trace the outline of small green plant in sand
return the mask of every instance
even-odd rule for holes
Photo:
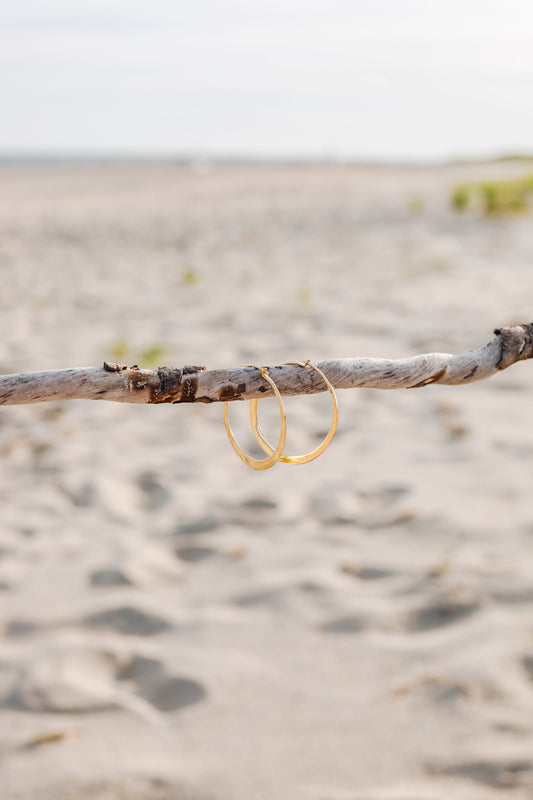
[[[303,284],[299,287],[298,294],[298,300],[300,305],[304,307],[308,307],[311,302],[311,298],[312,294],[311,289],[308,284]]]
[[[130,347],[127,341],[120,339],[111,344],[109,351],[112,357],[120,361],[125,360],[130,352]]]
[[[425,203],[424,198],[420,195],[415,195],[409,199],[408,207],[409,211],[413,214],[420,214],[424,211],[425,207]]]
[[[453,190],[451,198],[451,204],[454,209],[458,211],[463,211],[467,209],[471,202],[471,189],[465,185],[458,185]]]
[[[126,340],[120,339],[109,346],[109,354],[120,363],[137,364],[144,368],[152,368],[161,365],[164,358],[167,353],[167,349],[162,343],[158,342],[151,343],[143,351],[135,351]]]
[[[140,353],[138,359],[140,364],[145,367],[148,368],[156,367],[161,365],[166,353],[166,349],[164,345],[160,343],[153,343]]]
[[[198,272],[194,266],[188,266],[182,271],[181,280],[182,284],[190,286],[196,284],[199,280],[198,276]]]
[[[533,194],[533,176],[526,176],[514,179],[487,181],[475,183],[458,185],[453,189],[451,197],[451,206],[458,211],[464,211],[469,208],[479,209],[487,217],[498,217],[525,213],[530,208],[530,199]]]

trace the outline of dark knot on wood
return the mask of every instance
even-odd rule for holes
[[[106,372],[116,373],[120,373],[128,369],[127,365],[121,365],[117,363],[113,362],[104,361],[103,367]]]
[[[517,361],[533,358],[533,323],[495,329],[494,332],[500,339],[501,343],[501,355],[497,365],[498,370],[504,370]]]
[[[197,379],[193,377],[197,373],[206,369],[206,366],[195,366],[187,365],[182,368],[159,367],[156,373],[160,383],[156,386],[152,387],[150,403],[165,403],[194,402],[196,395]]]

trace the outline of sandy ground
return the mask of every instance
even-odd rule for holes
[[[133,406],[82,401],[0,409],[0,696],[1,800],[421,800],[531,798],[533,791],[533,510],[531,498],[533,369],[525,362],[481,384],[406,391],[351,390],[339,393],[340,426],[330,450],[313,464],[254,472],[240,462],[225,439],[221,406]],[[432,351],[461,352],[487,342],[494,327],[533,319],[532,216],[497,221],[456,215],[448,207],[449,188],[459,179],[513,172],[513,165],[438,168],[316,167],[239,167],[192,170],[175,165],[2,168],[0,175],[0,373],[95,365],[107,358],[134,363],[205,364],[210,367],[359,355],[397,357]],[[327,394],[288,400],[290,451],[313,447],[330,424]],[[250,446],[246,406],[235,403],[230,414],[242,442]],[[264,400],[260,410],[276,438],[276,406]]]

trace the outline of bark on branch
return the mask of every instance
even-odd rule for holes
[[[0,376],[0,405],[26,404],[53,400],[92,399],[134,403],[171,403],[214,402],[228,400],[245,400],[270,396],[272,391],[257,369],[249,367],[209,370],[202,366],[186,366],[182,368],[161,367],[154,371],[105,363],[103,368],[78,368]],[[494,338],[481,348],[459,355],[432,353],[401,359],[353,358],[323,361],[317,364],[336,389],[362,387],[383,389],[418,388],[431,384],[460,385],[484,379],[518,361],[533,358],[533,323],[496,329]],[[324,383],[314,370],[288,365],[276,365],[268,368],[282,395],[310,394],[325,391]]]

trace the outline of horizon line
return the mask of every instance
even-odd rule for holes
[[[171,164],[194,167],[204,165],[278,165],[403,166],[421,167],[484,163],[533,161],[533,153],[521,153],[505,152],[476,155],[461,155],[445,157],[404,157],[346,156],[324,153],[320,155],[272,154],[257,153],[253,154],[237,153],[179,152],[156,153],[148,151],[140,151],[125,153],[113,150],[105,151],[74,150],[69,152],[58,150],[42,150],[20,151],[8,149],[0,150],[0,165],[63,164]]]

